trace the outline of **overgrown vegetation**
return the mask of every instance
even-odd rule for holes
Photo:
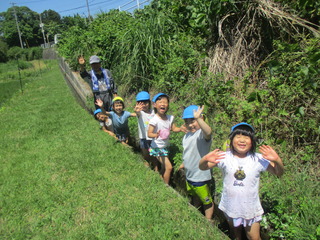
[[[123,12],[113,11],[99,15],[88,27],[77,26],[64,34],[59,49],[60,53],[67,58],[75,69],[77,56],[81,53],[87,57],[93,54],[103,55],[105,66],[112,70],[114,76],[121,88],[122,94],[128,96],[141,90],[147,90],[152,93],[167,92],[174,103],[171,112],[178,117],[182,111],[181,107],[191,104],[206,104],[208,121],[214,129],[214,147],[220,147],[228,135],[230,126],[237,122],[246,121],[254,125],[260,138],[277,149],[283,157],[287,172],[280,180],[267,176],[263,179],[261,192],[267,217],[264,224],[273,239],[316,239],[320,237],[320,228],[318,223],[320,203],[319,198],[320,116],[320,73],[319,6],[318,2],[301,0],[291,1],[279,0],[275,2],[262,0],[246,1],[189,1],[155,0],[143,10],[139,10],[131,16]],[[180,135],[172,138],[174,160],[177,165],[181,159]]]

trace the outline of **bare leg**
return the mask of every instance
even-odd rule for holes
[[[161,171],[162,177],[165,183],[168,184],[169,184],[171,174],[172,170],[172,168],[173,168],[171,163],[168,157],[164,156],[162,156],[158,157],[158,158],[161,164]]]
[[[152,165],[151,166],[151,167],[154,171],[158,172],[158,161],[155,157],[151,156],[150,155],[148,149],[142,148],[142,152],[144,159],[148,162],[148,166]]]
[[[205,216],[208,220],[212,220],[213,215],[214,211],[214,205],[215,204],[211,203],[207,205],[202,206],[204,207],[203,208],[205,212]]]
[[[260,233],[260,223],[258,222],[255,223],[250,226],[247,226],[245,229],[247,237],[250,240],[261,240]]]
[[[243,239],[242,238],[242,225],[238,227],[234,227],[232,221],[228,221],[228,222],[232,236],[232,239],[239,240]]]

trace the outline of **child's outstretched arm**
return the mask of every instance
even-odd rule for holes
[[[259,150],[262,154],[263,158],[264,158],[270,161],[270,163],[267,169],[267,171],[268,171],[273,174],[280,177],[281,176],[283,175],[284,171],[284,166],[282,160],[273,148],[267,145],[263,145],[259,147]]]
[[[219,149],[215,149],[215,150],[209,153],[202,158],[199,163],[199,169],[203,170],[207,170],[216,166],[220,161],[222,159],[225,157],[225,152],[223,152]]]
[[[197,111],[194,111],[194,117],[195,119],[198,123],[200,127],[203,132],[204,136],[206,140],[210,140],[211,138],[212,130],[208,124],[206,123],[201,115],[204,109],[204,105],[201,106],[203,107],[199,107]]]
[[[136,117],[138,115],[135,113],[130,113],[130,117]]]
[[[177,133],[182,131],[180,127],[177,127],[173,122],[171,128],[172,131]]]

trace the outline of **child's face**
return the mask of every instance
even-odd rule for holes
[[[241,134],[237,134],[233,139],[232,143],[233,147],[236,152],[235,155],[242,158],[247,156],[247,152],[249,152],[252,146],[252,142],[250,137]]]
[[[198,121],[193,118],[187,118],[189,119],[185,119],[185,125],[188,131],[193,133],[200,129],[200,127]]]
[[[161,115],[166,114],[167,110],[168,112],[169,103],[168,99],[165,97],[164,97],[159,100],[158,100],[154,103],[154,107],[157,109],[157,113]]]
[[[116,113],[118,113],[118,114],[123,112],[123,104],[118,102],[116,102],[113,104],[113,108]]]
[[[96,117],[99,121],[105,122],[108,118],[108,116],[104,114],[100,113],[98,113],[97,112]]]
[[[150,107],[150,103],[147,99],[146,101],[139,101],[137,102],[143,105],[141,105],[142,107],[142,111],[147,112],[149,111]]]

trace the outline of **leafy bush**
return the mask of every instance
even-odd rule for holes
[[[30,61],[38,59],[41,59],[42,57],[43,48],[39,47],[31,47],[33,48],[28,48],[27,51],[27,60]]]
[[[2,40],[0,38],[0,62],[6,62],[8,59],[7,53],[8,49],[8,45]]]
[[[20,60],[31,61],[37,59],[41,59],[42,57],[42,53],[43,49],[40,47],[25,48],[23,49],[19,47],[13,47],[8,50],[8,56],[9,60],[14,60],[18,59]]]
[[[25,50],[19,47],[15,46],[16,47],[11,47],[8,51],[8,57],[10,60],[21,59],[23,57],[25,58],[22,60],[26,60],[25,55]]]

